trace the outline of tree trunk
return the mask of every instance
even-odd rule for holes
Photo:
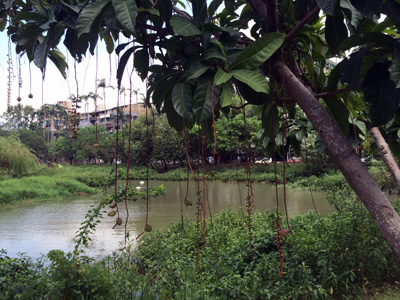
[[[398,261],[400,262],[400,218],[389,201],[372,178],[356,153],[337,125],[315,97],[311,91],[303,84],[296,77],[287,66],[277,60],[274,64],[274,77],[282,83],[284,83],[284,87],[290,98],[297,102],[309,119],[322,138],[332,157],[342,172],[349,184],[364,204],[379,228],[384,238],[391,247]]]
[[[378,127],[373,127],[370,129],[370,133],[378,148],[380,152],[381,157],[390,173],[396,184],[397,190],[398,195],[400,195],[400,169],[397,164],[390,150],[388,145],[382,135]]]

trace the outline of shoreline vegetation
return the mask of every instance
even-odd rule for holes
[[[23,177],[16,178],[0,173],[0,205],[29,200],[39,200],[69,197],[79,193],[85,193],[94,194],[99,192],[104,183],[110,180],[110,174],[114,171],[114,166],[108,165],[80,165],[74,166],[54,164],[52,169],[42,165],[37,167],[34,171]],[[345,178],[337,169],[326,166],[322,167],[315,167],[303,163],[287,164],[285,175],[287,187],[294,189],[334,192],[348,187]],[[235,164],[227,165],[222,164],[214,166],[207,180],[225,182],[247,182],[247,175],[244,166]],[[371,174],[381,187],[384,192],[393,192],[397,189],[393,180],[381,162],[374,161],[369,164],[369,170]],[[251,170],[251,181],[259,183],[275,184],[275,170],[273,164],[253,164]],[[154,169],[149,169],[149,180],[180,181],[187,180],[187,168],[177,168],[166,172],[159,172]],[[130,169],[129,180],[146,180],[147,170],[143,166]],[[283,164],[277,164],[276,177],[278,184],[283,184]],[[118,179],[126,179],[126,169],[121,164],[118,169]],[[189,179],[194,180],[193,174],[189,171]]]
[[[53,250],[40,259],[35,260],[26,255],[15,258],[8,257],[5,250],[0,250],[0,299],[118,299],[335,299],[362,299],[364,286],[365,299],[399,299],[400,267],[365,208],[362,215],[358,199],[346,184],[342,175],[333,168],[313,168],[304,164],[292,164],[286,168],[286,180],[289,188],[320,190],[327,192],[327,199],[337,211],[322,217],[312,213],[291,218],[288,222],[293,233],[293,240],[284,216],[280,216],[281,247],[277,244],[276,214],[270,211],[256,212],[252,215],[252,236],[253,254],[249,249],[248,216],[245,212],[226,210],[206,220],[205,234],[200,224],[200,240],[196,234],[198,224],[187,220],[170,224],[165,230],[146,233],[137,247],[128,246],[128,251],[116,252],[100,261],[80,255]],[[101,165],[62,166],[55,164],[53,168],[40,167],[26,177],[12,178],[0,175],[0,203],[9,205],[30,199],[63,198],[82,193],[95,194],[106,181],[113,178],[113,167]],[[227,181],[246,181],[246,174],[243,167],[218,168],[212,171],[209,180]],[[372,162],[368,168],[384,190],[394,189],[395,185],[381,163]],[[275,179],[274,166],[253,164],[251,181],[273,183]],[[150,168],[149,180],[186,180],[187,169],[179,168],[162,174]],[[146,168],[132,168],[129,179],[144,180],[146,176]],[[283,167],[277,164],[278,185],[282,183]],[[118,178],[126,178],[126,171],[119,165]],[[400,201],[394,203],[396,210],[400,211]],[[282,274],[280,278],[280,257],[283,261]]]
[[[361,299],[364,289],[365,299],[399,299],[387,296],[389,287],[394,297],[398,296],[400,268],[389,247],[383,240],[373,220],[363,211],[365,217],[361,226],[361,209],[348,209],[323,216],[318,216],[311,213],[289,219],[289,224],[294,236],[294,241],[290,234],[281,236],[282,242],[280,249],[276,241],[276,214],[267,211],[254,213],[252,223],[253,260],[249,248],[249,241],[246,212],[227,210],[206,221],[206,232],[200,243],[196,242],[196,222],[187,221],[172,223],[164,230],[145,234],[137,248],[129,247],[127,252],[116,252],[96,263],[92,258],[53,250],[41,259],[34,260],[25,255],[15,258],[8,257],[6,251],[0,251],[0,281],[1,299],[200,299]],[[285,217],[281,216],[281,230],[287,229]],[[280,267],[280,256],[284,264]],[[394,206],[399,210],[399,202]]]

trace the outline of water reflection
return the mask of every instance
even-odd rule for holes
[[[71,251],[74,245],[72,241],[90,206],[97,204],[101,196],[88,196],[65,200],[51,201],[23,206],[16,206],[0,211],[0,231],[1,237],[0,248],[7,250],[9,256],[15,257],[18,252],[23,252],[33,257],[40,257],[41,253],[45,253],[53,249],[60,249],[66,251]],[[186,194],[186,183],[151,181],[148,186],[154,187],[164,184],[167,189],[166,196],[149,200],[149,222],[155,231],[164,228],[172,221],[179,221],[181,217],[181,204]],[[239,209],[244,209],[247,192],[246,184],[209,182],[206,187],[205,195],[209,202],[212,215],[226,208]],[[87,254],[96,258],[102,257],[119,248],[120,243],[124,238],[124,227],[122,226],[112,229],[115,219],[104,214],[104,218],[98,226]],[[311,196],[309,192],[287,190],[287,210],[290,217],[314,210]],[[275,209],[276,205],[275,186],[263,184],[253,184],[254,198],[256,210]],[[129,203],[129,221],[128,226],[131,236],[135,237],[143,231],[146,215],[146,205],[145,201],[140,200],[135,203]],[[195,183],[191,182],[189,186],[188,199],[193,202],[193,206],[189,207],[182,205],[183,215],[194,220],[196,216],[196,194]],[[332,210],[321,192],[314,192],[313,195],[316,206],[319,213],[326,213]],[[279,208],[284,210],[283,190],[279,188]],[[125,219],[124,207],[121,207],[121,217]],[[132,181],[132,187],[140,185],[138,181]],[[207,216],[210,214],[207,207]]]

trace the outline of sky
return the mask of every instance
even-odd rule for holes
[[[29,69],[29,61],[25,55],[20,59],[21,63],[21,69],[22,87],[19,89],[19,81],[18,60],[15,50],[15,45],[11,42],[12,68],[13,72],[11,88],[11,99],[10,104],[14,105],[18,104],[17,98],[20,94],[22,105],[30,105],[36,108],[40,108],[42,104],[55,104],[59,101],[67,100],[71,94],[77,95],[77,85],[75,79],[74,63],[72,57],[68,56],[68,52],[61,42],[59,49],[67,58],[69,66],[67,73],[67,79],[65,79],[49,59],[43,85],[43,98],[42,95],[42,73],[32,62]],[[95,92],[96,80],[96,56],[91,56],[89,52],[81,63],[76,64],[78,87],[79,96]],[[107,84],[115,87],[117,86],[116,73],[118,58],[114,52],[111,56],[106,52],[104,42],[99,40],[98,55],[98,66],[97,79],[105,79]],[[8,38],[5,32],[0,32],[0,117],[7,109],[8,90],[7,86],[8,78]],[[118,93],[117,89],[106,88],[106,103],[108,108],[115,107],[117,104]],[[134,73],[132,77],[133,88],[144,94],[146,90],[144,82]],[[122,85],[129,89],[129,75],[126,70],[123,77]],[[122,93],[119,101],[129,103],[129,92],[127,90],[125,98]],[[94,110],[93,101],[89,100],[89,107],[87,107],[89,112]],[[97,93],[102,96],[103,90],[100,88]],[[31,92],[33,96],[32,100],[28,96]],[[98,99],[98,104],[102,104],[102,99]],[[132,58],[128,65],[133,66]],[[82,104],[81,112],[84,112],[84,105]],[[136,97],[136,95],[132,99],[133,103]]]

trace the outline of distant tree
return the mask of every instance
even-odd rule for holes
[[[26,129],[21,129],[19,132],[19,136],[22,143],[27,146],[29,150],[33,153],[39,158],[43,160],[47,160],[48,156],[48,149],[47,144],[41,133],[39,131],[35,131]]]
[[[216,153],[218,161],[232,160],[235,159],[238,153],[246,154],[246,133],[247,131],[247,137],[249,144],[251,144],[259,129],[261,123],[256,116],[246,118],[246,131],[245,130],[243,115],[242,114],[238,114],[233,117],[220,118],[216,122]],[[213,141],[209,145],[211,150],[213,146]]]
[[[25,106],[21,104],[16,104],[18,105],[8,107],[7,112],[3,113],[2,117],[5,121],[4,126],[3,124],[3,129],[7,130],[16,129],[29,129],[34,130],[39,127],[38,113],[39,112],[29,105]]]
[[[104,126],[97,126],[97,141],[96,138],[96,126],[89,126],[80,129],[79,132],[78,138],[74,141],[76,149],[76,159],[80,161],[88,162],[93,161],[98,159],[102,159],[105,161],[109,160],[110,152],[113,150],[109,148],[109,143],[106,141],[109,137],[109,133]]]
[[[66,135],[50,142],[49,148],[49,152],[51,160],[59,162],[66,161],[70,162],[68,163],[73,163],[76,157],[76,147],[75,140],[70,137]]]
[[[185,143],[183,133],[176,130],[170,126],[166,117],[166,116],[156,118],[155,126],[155,136],[153,141],[151,142],[155,143],[151,157],[152,161],[161,161],[163,164],[165,169],[167,169],[167,162],[172,161],[178,161],[182,163],[186,158]]]

